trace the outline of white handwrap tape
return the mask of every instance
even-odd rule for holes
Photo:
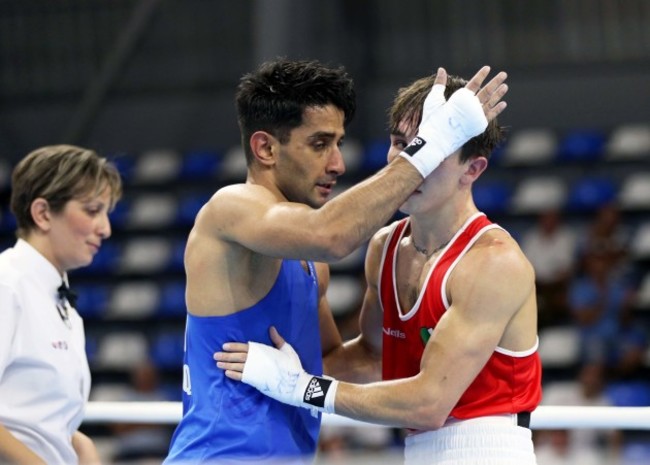
[[[400,155],[410,161],[421,174],[425,178],[447,157],[463,146],[467,141],[483,132],[487,127],[488,122],[479,99],[473,92],[466,88],[459,89],[453,93],[447,102],[443,101],[445,86],[438,84],[433,86],[423,105],[423,114],[417,135]]]
[[[247,358],[242,375],[242,381],[254,387],[267,396],[286,404],[332,413],[334,412],[334,402],[338,381],[329,378],[310,375],[303,370],[298,356],[289,343],[285,343],[280,350],[273,347],[255,342],[249,342],[249,348]]]

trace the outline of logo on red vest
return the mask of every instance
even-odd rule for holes
[[[427,328],[428,327],[423,327],[421,328],[420,329],[420,336],[424,346],[426,346],[434,328],[433,327]]]
[[[406,334],[403,332],[397,329],[386,328],[384,326],[383,330],[383,333],[388,336],[394,337],[400,339],[406,339]]]

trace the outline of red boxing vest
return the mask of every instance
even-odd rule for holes
[[[395,261],[399,243],[409,227],[409,218],[397,222],[384,247],[379,280],[379,292],[383,313],[383,354],[382,358],[383,380],[411,377],[419,373],[422,354],[431,332],[449,306],[445,292],[447,279],[458,262],[482,234],[489,229],[501,227],[489,221],[483,213],[477,213],[468,219],[437,258],[424,282],[424,291],[420,291],[419,297],[412,309],[403,313],[397,301]],[[466,419],[482,416],[534,411],[541,399],[541,363],[536,345],[526,352],[515,352],[497,347],[482,370],[464,393],[449,415],[455,418]]]

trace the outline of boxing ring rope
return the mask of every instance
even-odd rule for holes
[[[650,407],[596,407],[574,406],[540,406],[531,415],[531,429],[611,429],[650,430]],[[150,424],[177,424],[182,416],[182,404],[178,402],[101,402],[88,402],[84,423],[127,423]],[[349,419],[337,415],[323,414],[323,425],[340,426],[378,426],[368,423]]]

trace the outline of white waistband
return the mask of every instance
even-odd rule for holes
[[[501,414],[497,415],[484,416],[468,419],[458,419],[450,416],[441,428],[445,428],[450,426],[467,425],[479,425],[483,424],[492,425],[502,424],[507,425],[517,425],[517,414]],[[409,436],[416,435],[429,432],[430,431],[418,430],[410,430],[408,433]]]
[[[443,426],[443,428],[449,426],[463,424],[502,424],[517,425],[517,414],[501,414],[495,415],[484,416],[468,419],[458,419],[453,417],[449,417]]]
[[[443,427],[433,431],[421,432],[405,437],[405,465],[490,464],[500,464],[533,465],[535,461],[531,432],[528,428],[517,426],[517,416],[512,414],[479,417],[465,420],[450,418]]]

